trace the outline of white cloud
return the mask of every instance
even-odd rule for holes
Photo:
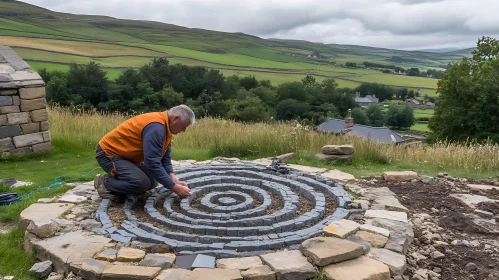
[[[252,0],[244,1],[222,0],[89,0],[82,1],[69,0],[27,0],[26,2],[56,11],[83,14],[106,15],[121,18],[158,21],[183,26],[230,32],[242,32],[266,38],[276,38],[306,40],[317,42],[345,44],[355,44],[391,48],[403,48],[412,49],[445,46],[470,47],[475,45],[477,38],[485,35],[499,37],[499,18],[495,14],[499,7],[499,1],[481,0],[310,0]]]

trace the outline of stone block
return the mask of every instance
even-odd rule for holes
[[[51,141],[51,139],[50,132],[48,131],[46,131],[42,133],[42,136],[45,142],[47,142]]]
[[[32,88],[23,88],[19,89],[19,95],[21,99],[30,99],[45,98],[46,94],[45,89],[44,87],[36,87]]]
[[[0,89],[0,96],[5,96],[16,95],[18,92],[18,90],[16,89]]]
[[[405,256],[386,249],[372,248],[370,252],[368,253],[368,257],[378,261],[382,262],[388,266],[390,270],[392,276],[402,275],[406,268],[406,260]]]
[[[353,242],[347,240],[331,237],[317,237],[304,241],[301,245],[300,249],[305,256],[310,258],[315,265],[321,267],[329,265],[329,264],[341,262],[347,260],[356,258],[362,255],[363,251],[363,247]]]
[[[0,74],[0,82],[8,82],[12,81],[12,80],[9,76],[2,74]]]
[[[346,182],[355,180],[355,177],[352,175],[341,171],[336,169],[334,169],[320,175],[323,177],[329,178],[335,181]]]
[[[34,122],[38,122],[47,121],[48,119],[48,113],[47,109],[39,109],[41,110],[37,110],[31,111],[31,120]]]
[[[411,244],[414,238],[414,233],[411,225],[407,223],[392,220],[388,219],[376,218],[372,221],[372,225],[390,230],[392,235],[393,233],[404,235],[409,237],[409,244]]]
[[[14,73],[10,74],[10,76],[13,80],[17,81],[32,80],[42,80],[42,79],[39,74],[35,72],[36,71],[29,69],[31,70],[25,70],[17,71]]]
[[[372,233],[381,235],[387,237],[391,236],[390,235],[390,231],[384,228],[378,227],[368,224],[364,224],[360,226],[360,230],[365,231]]]
[[[353,145],[326,145],[321,148],[321,153],[325,154],[326,155],[350,155],[354,153],[354,149]]]
[[[12,105],[16,106],[20,106],[20,97],[16,95],[12,96],[13,103]]]
[[[20,148],[9,151],[12,156],[21,157],[28,155],[32,153],[32,148],[30,147],[22,147],[24,148]]]
[[[276,272],[277,279],[283,280],[288,279],[307,279],[315,277],[318,275],[318,271],[313,265],[308,262],[306,257],[302,255],[300,251],[296,250],[290,251],[285,251],[267,254],[261,256],[263,262],[272,268],[272,270]]]
[[[239,270],[233,269],[218,269],[196,268],[186,276],[183,280],[203,280],[207,279],[226,280],[242,280],[243,278]]]
[[[342,238],[346,238],[347,236],[352,234],[356,232],[359,228],[360,224],[356,223],[356,222],[344,219],[343,219],[339,221],[336,221],[327,226],[323,229],[323,232],[325,236],[330,236]]]
[[[34,244],[40,240],[37,236],[31,233],[26,230],[24,233],[23,248],[26,253],[30,255],[34,255],[35,253],[34,248]]]
[[[397,211],[408,212],[408,209],[400,203],[398,199],[394,196],[380,196],[382,197],[378,197],[375,199],[378,204],[380,204],[385,205],[385,209],[388,210],[393,211]]]
[[[137,262],[141,261],[144,257],[145,255],[145,251],[137,249],[131,248],[121,248],[118,252],[117,257],[117,261],[124,262]]]
[[[139,266],[119,265],[113,265],[104,270],[102,274],[101,280],[148,280],[152,279],[158,275],[161,271],[161,267],[143,267]]]
[[[396,171],[398,172],[393,171],[389,171],[387,172],[383,172],[382,177],[387,181],[398,182],[405,181],[409,181],[417,178],[418,176],[419,175],[415,172],[411,171]]]
[[[26,135],[16,136],[13,138],[14,142],[14,144],[17,148],[35,145],[36,144],[43,143],[44,141],[42,133],[33,133],[35,134],[30,134]]]
[[[21,135],[21,127],[18,125],[14,125],[12,126],[1,126],[0,129],[0,139],[6,138],[8,137],[12,137],[16,136]]]
[[[4,107],[0,107],[0,114],[19,113],[20,111],[20,107],[18,106],[2,106]]]
[[[76,261],[87,258],[91,258],[105,246],[111,239],[102,236],[80,231],[75,231],[36,242],[34,245],[36,256],[39,260],[51,260],[53,263],[55,271],[59,273],[68,273],[70,269],[70,264]],[[46,216],[51,213],[45,212],[41,212]],[[42,204],[45,206],[54,204]]]
[[[40,99],[35,99],[27,100],[21,99],[21,109],[23,112],[27,112],[40,109],[45,109],[47,106],[46,99],[44,98],[38,98]]]
[[[60,203],[42,204],[36,203],[31,205],[27,208],[21,212],[20,217],[19,225],[19,229],[23,232],[27,229],[28,225],[34,220],[45,219],[56,219],[63,215],[67,211],[71,209],[76,205],[72,204],[64,204]]]
[[[246,270],[263,264],[260,258],[255,256],[256,257],[236,258],[232,258],[220,259],[216,261],[216,266],[217,268],[228,269],[233,269]]]
[[[271,270],[270,266],[264,265],[260,265],[255,267],[254,267],[244,271],[241,271],[241,275],[242,275],[244,280],[275,280],[276,278],[275,272]]]
[[[13,104],[13,98],[10,96],[0,96],[0,106],[12,106]]]
[[[365,231],[358,231],[356,234],[358,237],[370,243],[373,247],[382,248],[384,247],[388,240],[388,238],[384,236]]]
[[[49,131],[49,122],[47,121],[44,121],[40,122],[40,131],[44,132],[45,131]]]
[[[396,234],[398,233],[392,233],[389,238],[384,248],[395,252],[403,254],[407,254],[408,247],[409,245],[410,237],[406,235]]]
[[[21,125],[22,133],[26,135],[26,134],[30,134],[40,132],[40,123],[36,122],[35,123],[31,123],[23,124]]]
[[[104,270],[111,266],[110,263],[89,258],[77,260],[70,264],[70,269],[73,273],[82,278],[88,280],[99,280]]]
[[[38,237],[41,238],[46,238],[54,235],[56,232],[58,228],[58,224],[53,221],[50,219],[39,219],[31,221],[31,222],[27,228],[27,231],[34,234]]]
[[[402,212],[393,211],[379,210],[367,210],[364,217],[373,219],[376,218],[388,219],[401,222],[408,223],[407,214],[408,213]]]
[[[7,119],[8,125],[26,124],[29,123],[30,119],[30,117],[29,113],[25,112],[21,113],[15,113],[7,114]]]
[[[352,156],[350,155],[326,155],[322,153],[317,153],[314,157],[321,160],[325,160],[331,162],[343,162],[348,163],[352,161]]]
[[[171,268],[173,263],[175,262],[176,256],[173,254],[166,253],[168,254],[147,254],[144,259],[138,264],[142,266],[155,267],[160,267],[163,269]]]
[[[44,261],[42,262],[36,263],[33,265],[29,271],[29,273],[39,279],[45,278],[49,276],[52,271],[52,262],[50,261]]]
[[[15,149],[14,144],[13,146],[12,139],[10,138],[2,138],[4,139],[0,139],[0,151],[6,152],[7,151]]]
[[[7,125],[7,116],[5,115],[0,115],[0,126],[4,126]]]
[[[181,269],[173,268],[175,269],[170,269],[164,270],[153,280],[181,280],[185,278],[190,272],[190,271],[185,269]]]
[[[381,262],[371,259],[367,257],[362,256],[358,258],[336,264],[330,265],[324,268],[324,273],[327,279],[332,280],[390,280],[390,272],[389,267]]]

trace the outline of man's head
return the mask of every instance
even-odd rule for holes
[[[169,128],[172,134],[177,134],[185,131],[189,125],[194,125],[195,121],[195,117],[194,113],[188,106],[184,105],[180,105],[172,108],[168,111],[168,118]]]

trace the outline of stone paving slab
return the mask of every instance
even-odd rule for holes
[[[216,266],[217,268],[228,269],[233,269],[246,270],[251,268],[254,267],[263,265],[262,260],[257,256],[253,257],[239,258],[232,258],[218,259],[216,262]]]
[[[384,228],[378,227],[368,224],[364,224],[360,226],[360,230],[370,232],[376,234],[383,235],[381,236],[389,237],[390,235],[390,231]]]
[[[261,256],[263,262],[272,268],[272,270],[276,272],[277,279],[281,280],[302,279],[306,279],[316,277],[318,273],[317,269],[311,264],[310,264],[305,256],[303,256],[301,252],[297,250],[293,250],[291,251],[285,251],[267,254]]]
[[[142,261],[140,261],[139,265],[143,266],[160,267],[164,269],[170,268],[174,262],[176,257],[174,254],[147,254]]]
[[[210,279],[223,280],[242,280],[243,278],[239,270],[235,269],[221,269],[217,268],[213,269],[203,268],[197,268],[185,276],[182,280],[206,280]]]
[[[321,174],[322,178],[323,177],[329,178],[336,181],[345,182],[355,181],[355,177],[353,175],[343,172],[339,170],[334,169],[327,172]]]
[[[81,231],[75,231],[62,235],[39,241],[33,244],[36,256],[39,260],[50,260],[53,262],[54,270],[60,273],[69,273],[69,263],[80,259],[91,258],[105,246],[111,239],[102,236],[83,232]]]
[[[407,214],[408,213],[402,212],[391,211],[381,210],[367,210],[365,214],[365,217],[374,219],[375,218],[380,218],[387,219],[408,223]]]
[[[116,260],[122,262],[138,262],[142,260],[145,256],[145,251],[137,249],[131,248],[127,248],[123,247],[118,251]]]
[[[259,265],[244,271],[241,271],[241,275],[242,275],[244,280],[275,280],[276,278],[275,272],[268,266],[266,265]]]
[[[354,233],[359,229],[360,225],[360,224],[356,223],[356,222],[344,219],[340,219],[342,220],[336,221],[334,222],[324,228],[323,231],[324,235],[329,236],[331,236],[341,238],[345,238],[349,235],[353,234]]]
[[[389,268],[392,276],[402,275],[406,268],[406,260],[405,256],[386,249],[372,248],[370,252],[369,252],[367,256],[373,259],[381,262],[387,265]]]
[[[393,233],[409,236],[409,244],[411,244],[414,238],[414,233],[411,225],[407,223],[388,219],[378,218],[376,218],[371,221],[372,225],[390,230],[392,234]]]
[[[81,277],[86,280],[99,280],[104,270],[112,265],[108,262],[101,261],[89,258],[86,259],[83,259],[75,261],[70,264],[70,270],[75,274]]]
[[[388,238],[384,236],[377,234],[365,231],[358,231],[355,235],[364,240],[370,243],[373,247],[382,248],[384,247],[388,240]]]
[[[324,273],[327,279],[332,280],[390,280],[390,272],[389,267],[381,262],[371,259],[367,257],[361,256],[359,258],[335,264],[324,267]]]
[[[20,215],[19,228],[22,232],[24,232],[32,220],[41,219],[45,219],[58,218],[62,216],[65,212],[69,210],[76,206],[74,204],[64,203],[52,203],[48,204],[42,203],[36,203],[31,205],[27,208],[22,211]]]
[[[393,211],[397,211],[408,212],[409,210],[399,202],[399,200],[394,196],[382,196],[375,199],[378,204],[380,204],[385,205],[385,209],[388,210]]]
[[[190,272],[189,270],[174,268],[175,269],[170,269],[164,270],[153,280],[181,280],[185,278]]]
[[[417,178],[418,174],[416,172],[410,171],[386,171],[388,172],[383,172],[382,176],[384,180],[394,182],[409,181]]]
[[[150,280],[157,276],[161,271],[161,267],[146,267],[136,266],[118,265],[114,265],[103,271],[102,276],[100,280]]]
[[[317,266],[323,267],[333,263],[341,262],[347,260],[356,258],[362,255],[363,251],[363,247],[353,242],[347,240],[331,237],[316,237],[303,242],[300,249],[305,256],[311,258],[312,262]]]

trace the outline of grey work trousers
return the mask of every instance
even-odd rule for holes
[[[106,178],[104,182],[106,188],[111,191],[122,195],[126,195],[130,194],[134,195],[141,194],[156,187],[158,183],[151,175],[150,171],[144,163],[137,165],[128,160],[122,158],[118,156],[106,156],[99,145],[97,145],[96,152],[96,160],[103,170],[111,176]]]

